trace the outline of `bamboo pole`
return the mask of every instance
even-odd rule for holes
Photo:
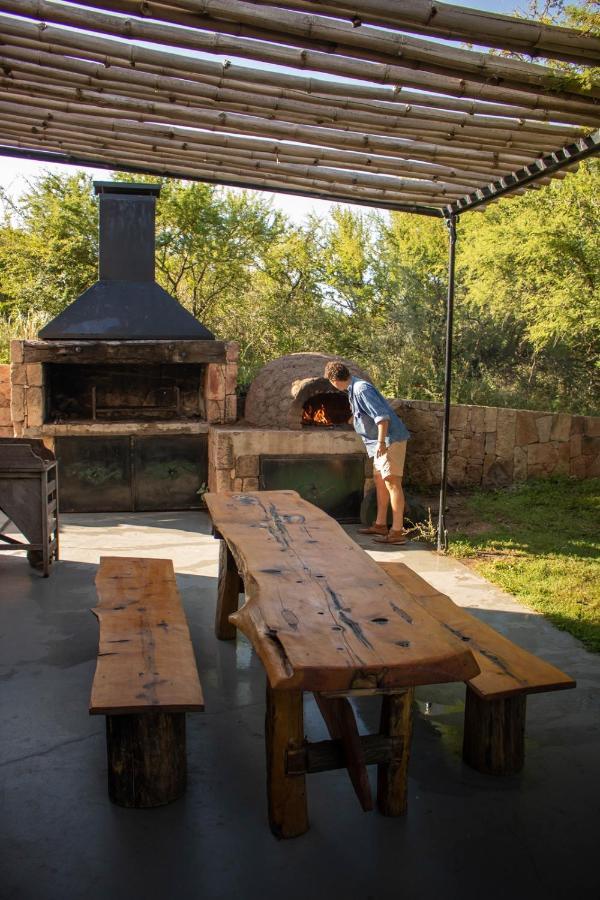
[[[32,136],[21,140],[6,138],[6,145],[28,147],[35,146],[64,148],[70,153],[84,151],[92,166],[96,160],[110,160],[116,169],[124,163],[143,166],[147,172],[167,176],[226,183],[238,187],[252,187],[271,190],[290,189],[309,190],[327,199],[337,199],[345,203],[363,199],[382,205],[407,203],[441,207],[447,204],[448,198],[442,195],[429,198],[425,195],[419,196],[418,202],[414,194],[391,191],[376,191],[346,184],[343,188],[332,188],[331,184],[318,179],[292,178],[287,175],[281,178],[270,174],[249,174],[249,171],[221,164],[213,166],[188,166],[150,152],[148,156],[122,148],[104,149],[84,140],[59,142]]]
[[[0,39],[3,43],[39,49],[61,56],[66,53],[84,55],[107,67],[113,65],[124,65],[161,75],[207,80],[216,85],[237,83],[277,94],[280,89],[298,92],[330,102],[332,98],[350,103],[370,106],[375,100],[385,103],[384,111],[390,111],[387,106],[394,105],[433,109],[443,114],[453,110],[470,116],[487,115],[492,121],[497,117],[517,117],[529,126],[532,121],[548,122],[551,114],[554,121],[584,125],[600,122],[600,105],[586,107],[585,114],[536,108],[536,98],[526,97],[528,106],[517,106],[415,92],[395,87],[332,81],[266,70],[256,66],[239,66],[229,61],[225,64],[155,49],[136,46],[108,38],[85,34],[69,29],[37,24],[0,15]]]
[[[355,28],[349,23],[314,15],[302,15],[278,7],[265,10],[254,4],[236,0],[169,0],[168,5],[148,0],[141,5],[137,0],[79,0],[79,5],[138,16],[143,15],[162,22],[244,38],[256,39],[388,64],[395,64],[401,58],[403,66],[427,70],[432,73],[486,82],[494,80],[518,90],[556,90],[559,82],[554,71],[541,65],[466,49],[456,48],[369,26]],[[565,92],[569,94],[582,94],[582,88],[575,84]],[[589,91],[590,96],[600,96],[600,86],[597,91],[592,87]]]
[[[267,42],[241,38],[231,39],[221,34],[203,34],[197,30],[126,19],[68,6],[58,6],[42,0],[0,0],[0,9],[20,15],[49,21],[134,40],[141,40],[222,55],[234,55],[304,70],[311,69],[356,79],[396,85],[401,84],[461,97],[465,96],[528,105],[528,97],[536,107],[585,113],[588,108],[596,106],[595,99],[562,92],[549,93],[524,91],[476,82],[464,77],[440,76],[397,66],[353,59],[317,51],[292,49]]]
[[[538,135],[533,136],[519,133],[490,131],[485,129],[448,127],[434,122],[431,129],[428,123],[402,117],[390,121],[387,127],[385,117],[375,117],[364,114],[354,121],[349,115],[337,115],[337,110],[328,108],[331,117],[304,113],[304,106],[295,102],[277,101],[275,108],[235,101],[243,99],[253,101],[252,96],[234,94],[234,101],[219,98],[215,100],[198,95],[170,91],[165,95],[145,84],[137,85],[134,90],[124,80],[116,81],[111,78],[98,79],[78,73],[18,61],[10,63],[6,57],[0,56],[0,66],[6,74],[2,83],[16,90],[21,85],[26,88],[33,82],[40,84],[40,91],[53,93],[71,91],[70,97],[83,96],[81,88],[102,93],[109,91],[114,96],[169,104],[174,117],[182,117],[182,109],[194,114],[196,110],[222,110],[303,125],[328,127],[333,126],[347,130],[361,127],[373,135],[408,137],[413,140],[441,142],[450,140],[453,145],[488,150],[503,150],[513,153],[520,153],[527,157],[556,149],[558,143]],[[275,114],[280,106],[280,115]],[[376,118],[377,126],[372,124]],[[562,139],[561,144],[569,142]]]
[[[234,133],[238,132],[321,145],[381,152],[389,156],[408,156],[412,159],[423,159],[459,162],[463,165],[481,162],[490,163],[495,167],[503,166],[510,170],[535,158],[535,154],[481,150],[463,147],[443,146],[438,144],[329,128],[296,125],[292,123],[265,120],[239,114],[220,113],[210,110],[194,109],[192,114],[168,105],[82,90],[73,91],[57,86],[54,94],[69,98],[61,100],[49,97],[39,98],[40,85],[35,84],[29,89],[21,89],[6,79],[1,81],[7,100],[12,93],[15,100],[32,106],[47,105],[66,110],[71,106],[80,112],[92,105],[94,110],[107,109],[116,117],[161,120],[171,123],[175,118],[199,128]],[[76,102],[71,100],[72,95],[77,98]]]
[[[600,37],[572,28],[548,24],[493,12],[440,3],[435,0],[360,0],[354,3],[347,0],[326,0],[322,3],[308,0],[248,0],[254,3],[347,18],[357,27],[364,23],[389,27],[396,27],[406,31],[524,53],[530,56],[554,59],[581,65],[596,64],[600,56]]]
[[[299,99],[297,94],[281,89],[273,96],[257,96],[255,86],[234,82],[226,88],[181,78],[161,76],[117,65],[101,66],[93,62],[62,56],[58,58],[49,53],[11,46],[1,48],[0,66],[8,77],[13,71],[31,73],[41,71],[50,78],[96,87],[99,83],[116,90],[119,83],[146,89],[155,98],[157,92],[167,94],[169,98],[192,100],[197,97],[223,104],[225,108],[236,112],[243,103],[248,107],[325,118],[347,124],[359,123],[377,128],[379,133],[388,133],[399,128],[424,129],[428,131],[453,132],[458,128],[461,136],[474,136],[553,149],[559,141],[565,143],[586,133],[584,129],[538,124],[532,129],[521,120],[514,119],[507,122],[490,116],[478,117],[394,104],[351,104],[349,100],[329,104],[321,98],[305,95]]]
[[[158,143],[149,144],[128,135],[122,138],[114,134],[104,138],[97,134],[83,136],[72,131],[59,133],[51,126],[45,129],[28,129],[26,133],[44,142],[63,139],[70,146],[86,144],[120,152],[147,153],[150,147],[157,156],[173,156],[190,169],[203,162],[226,170],[240,173],[252,171],[264,172],[280,178],[289,177],[293,179],[316,181],[355,187],[364,187],[379,193],[410,195],[416,203],[422,195],[429,200],[435,198],[458,199],[473,189],[471,185],[456,185],[427,181],[412,181],[405,179],[359,172],[350,172],[340,169],[284,163],[269,159],[252,159],[243,155],[229,155],[225,157],[216,153],[195,153],[188,149],[184,151]],[[3,123],[3,133],[16,130],[17,125]]]
[[[491,169],[480,171],[471,171],[435,163],[391,158],[353,151],[322,148],[299,143],[289,144],[254,137],[230,136],[220,133],[200,131],[184,127],[151,123],[129,122],[124,119],[115,119],[86,115],[79,121],[87,129],[113,131],[134,127],[136,134],[143,134],[152,139],[164,139],[175,144],[179,143],[184,147],[188,145],[202,149],[216,147],[222,152],[239,149],[248,153],[261,152],[275,159],[298,159],[314,164],[325,162],[347,167],[354,166],[367,171],[408,175],[425,175],[433,179],[441,178],[446,181],[467,180],[485,183],[503,174],[505,170]],[[28,113],[35,115],[40,127],[46,127],[47,123],[68,122],[70,117],[54,110],[32,109]],[[24,110],[19,106],[12,106],[17,123],[24,115]],[[5,103],[5,117],[9,115],[6,111],[11,106]]]

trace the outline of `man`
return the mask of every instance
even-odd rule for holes
[[[336,389],[347,392],[352,412],[352,425],[364,442],[367,453],[373,460],[377,505],[376,521],[369,527],[359,529],[359,533],[376,535],[375,542],[386,544],[404,544],[406,540],[403,524],[404,508],[404,498],[402,483],[407,441],[410,436],[407,428],[376,388],[368,381],[352,376],[348,368],[341,362],[328,362],[324,375]],[[393,518],[391,527],[388,531],[387,520],[388,506],[391,501]]]

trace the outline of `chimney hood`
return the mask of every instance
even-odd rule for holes
[[[157,284],[154,277],[155,251],[155,208],[161,185],[120,182],[94,182],[95,192],[99,197],[99,279],[39,332],[39,338],[50,340],[214,340],[214,335],[177,301]]]

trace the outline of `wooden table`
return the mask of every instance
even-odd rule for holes
[[[414,685],[468,680],[480,671],[472,652],[411,597],[410,593],[386,574],[333,519],[292,491],[205,494],[217,537],[222,538],[216,623],[217,638],[233,639],[237,627],[249,638],[267,672],[267,712],[266,727],[269,813],[272,831],[283,838],[307,831],[305,774],[346,766],[364,809],[372,808],[366,764],[378,763],[378,807],[384,814],[398,815],[406,808],[406,776],[411,730],[410,710]],[[380,733],[376,735],[359,736],[348,695],[376,695],[383,696]],[[333,740],[312,745],[305,741],[303,726],[303,694],[313,691]],[[240,589],[245,591],[245,603],[238,609]]]

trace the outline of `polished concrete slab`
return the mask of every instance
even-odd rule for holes
[[[403,820],[362,813],[344,771],[311,776],[308,782],[311,831],[297,840],[278,842],[270,834],[266,820],[263,747],[264,679],[262,668],[244,638],[221,644],[213,636],[217,556],[207,517],[199,513],[63,516],[62,557],[47,580],[36,575],[20,554],[0,554],[0,898],[6,900],[128,900],[264,898],[372,900],[438,898],[570,898],[596,895],[599,826],[600,659],[461,565],[418,546],[374,552],[375,557],[393,553],[509,637],[564,669],[578,679],[578,689],[529,698],[526,764],[522,775],[505,779],[483,776],[462,764],[460,750],[464,686],[457,684],[419,688],[409,787],[409,812]],[[94,577],[101,554],[173,558],[205,691],[206,712],[188,716],[189,786],[184,798],[165,808],[135,812],[110,805],[106,789],[104,719],[88,716],[87,707],[97,648],[97,622],[89,610],[95,603]],[[361,727],[376,729],[378,703],[374,699],[358,705]],[[315,740],[326,736],[311,698],[306,713],[307,733]]]

